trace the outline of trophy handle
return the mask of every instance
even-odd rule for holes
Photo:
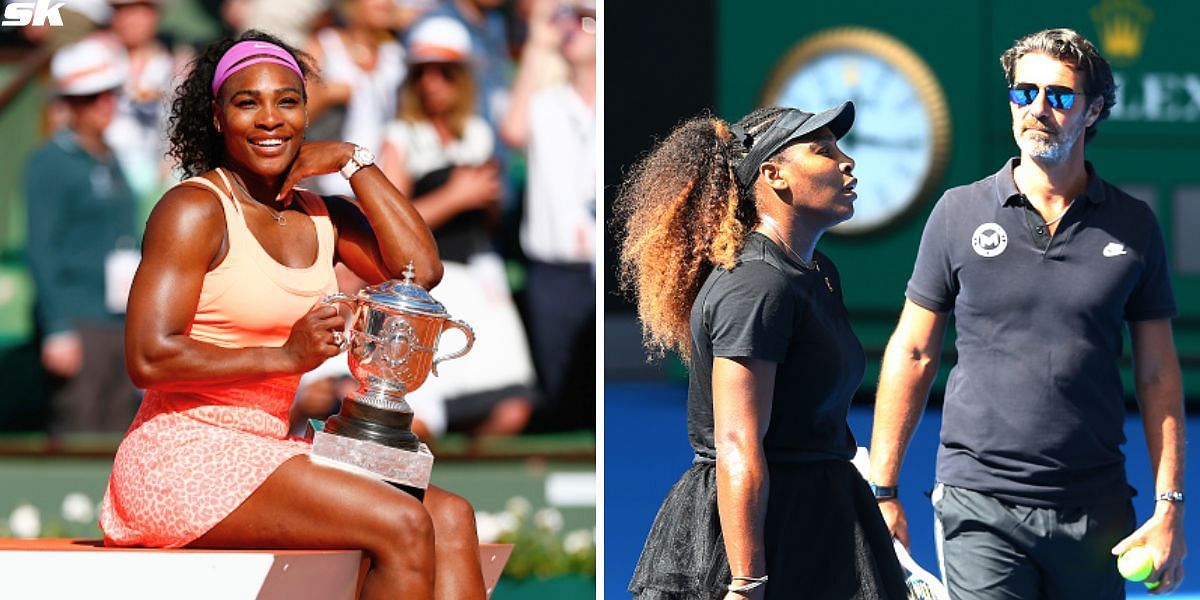
[[[441,356],[434,359],[432,365],[432,371],[433,375],[438,376],[437,365],[441,362],[461,357],[468,353],[472,349],[475,339],[473,330],[466,322],[450,319],[446,319],[446,327],[443,331],[450,328],[456,328],[462,331],[466,338],[466,345],[458,351]]]
[[[336,305],[345,303],[351,311],[351,319],[347,319],[346,326],[340,331],[334,331],[334,340],[339,349],[339,353],[347,350],[350,344],[349,335],[349,331],[352,326],[353,312],[357,303],[356,297],[339,292],[327,295],[322,298],[321,303],[328,305]]]

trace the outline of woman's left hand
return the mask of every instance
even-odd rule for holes
[[[291,204],[291,189],[302,180],[308,177],[338,172],[350,159],[354,155],[355,145],[349,142],[327,141],[308,141],[303,144],[284,180],[277,199],[281,200],[285,207]]]

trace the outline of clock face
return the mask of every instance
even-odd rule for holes
[[[918,57],[899,42],[880,33],[857,29],[835,31],[815,36],[798,47],[777,71],[762,101],[767,105],[782,105],[817,112],[851,99],[855,106],[855,124],[838,145],[855,160],[854,174],[859,178],[854,217],[830,231],[849,234],[874,231],[896,220],[929,194],[944,166],[949,137],[945,103],[935,80]],[[881,42],[894,44],[909,55],[902,60],[898,49],[881,47]]]

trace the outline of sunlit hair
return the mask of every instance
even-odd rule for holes
[[[447,116],[447,124],[454,138],[462,138],[469,117],[474,113],[475,85],[473,74],[468,65],[460,62],[435,63],[454,70],[453,85],[457,91],[456,99]],[[398,114],[401,120],[416,123],[430,120],[430,115],[424,106],[416,89],[417,83],[416,72],[422,65],[412,65],[402,87]]]
[[[618,194],[614,208],[615,222],[621,242],[618,275],[621,290],[635,299],[643,333],[643,343],[652,358],[660,358],[668,351],[673,351],[689,362],[691,349],[689,320],[692,305],[705,279],[717,265],[732,270],[749,232],[759,222],[752,190],[739,188],[733,169],[737,162],[746,155],[746,149],[735,139],[727,122],[711,116],[702,116],[682,123],[635,165]],[[764,130],[789,109],[770,107],[757,110],[737,123],[752,137]]]
[[[216,99],[211,88],[217,64],[226,51],[238,42],[249,40],[269,42],[282,48],[295,57],[306,80],[312,82],[317,75],[311,64],[311,57],[269,34],[255,30],[249,30],[237,37],[223,39],[211,44],[191,62],[187,76],[180,86],[173,101],[169,121],[169,143],[168,156],[174,159],[185,176],[190,177],[209,171],[224,164],[224,145],[222,136],[214,127],[212,106]],[[307,95],[302,91],[303,99],[307,102]]]
[[[1071,29],[1049,29],[1030,34],[1019,40],[1001,55],[1000,60],[1008,85],[1015,84],[1015,71],[1018,60],[1028,54],[1042,54],[1071,66],[1075,70],[1083,74],[1084,90],[1089,106],[1097,98],[1103,98],[1103,106],[1098,118],[1085,132],[1085,144],[1096,135],[1098,124],[1109,116],[1112,108],[1116,103],[1116,86],[1110,65],[1090,41]]]

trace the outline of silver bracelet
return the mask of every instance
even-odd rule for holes
[[[737,581],[745,581],[750,582],[743,585],[735,585],[731,582],[727,587],[728,591],[737,593],[750,591],[765,584],[769,577],[765,575],[761,577],[734,576],[730,579]]]
[[[1184,503],[1184,493],[1176,490],[1171,490],[1159,493],[1155,497],[1155,501],[1165,501],[1177,503]]]

